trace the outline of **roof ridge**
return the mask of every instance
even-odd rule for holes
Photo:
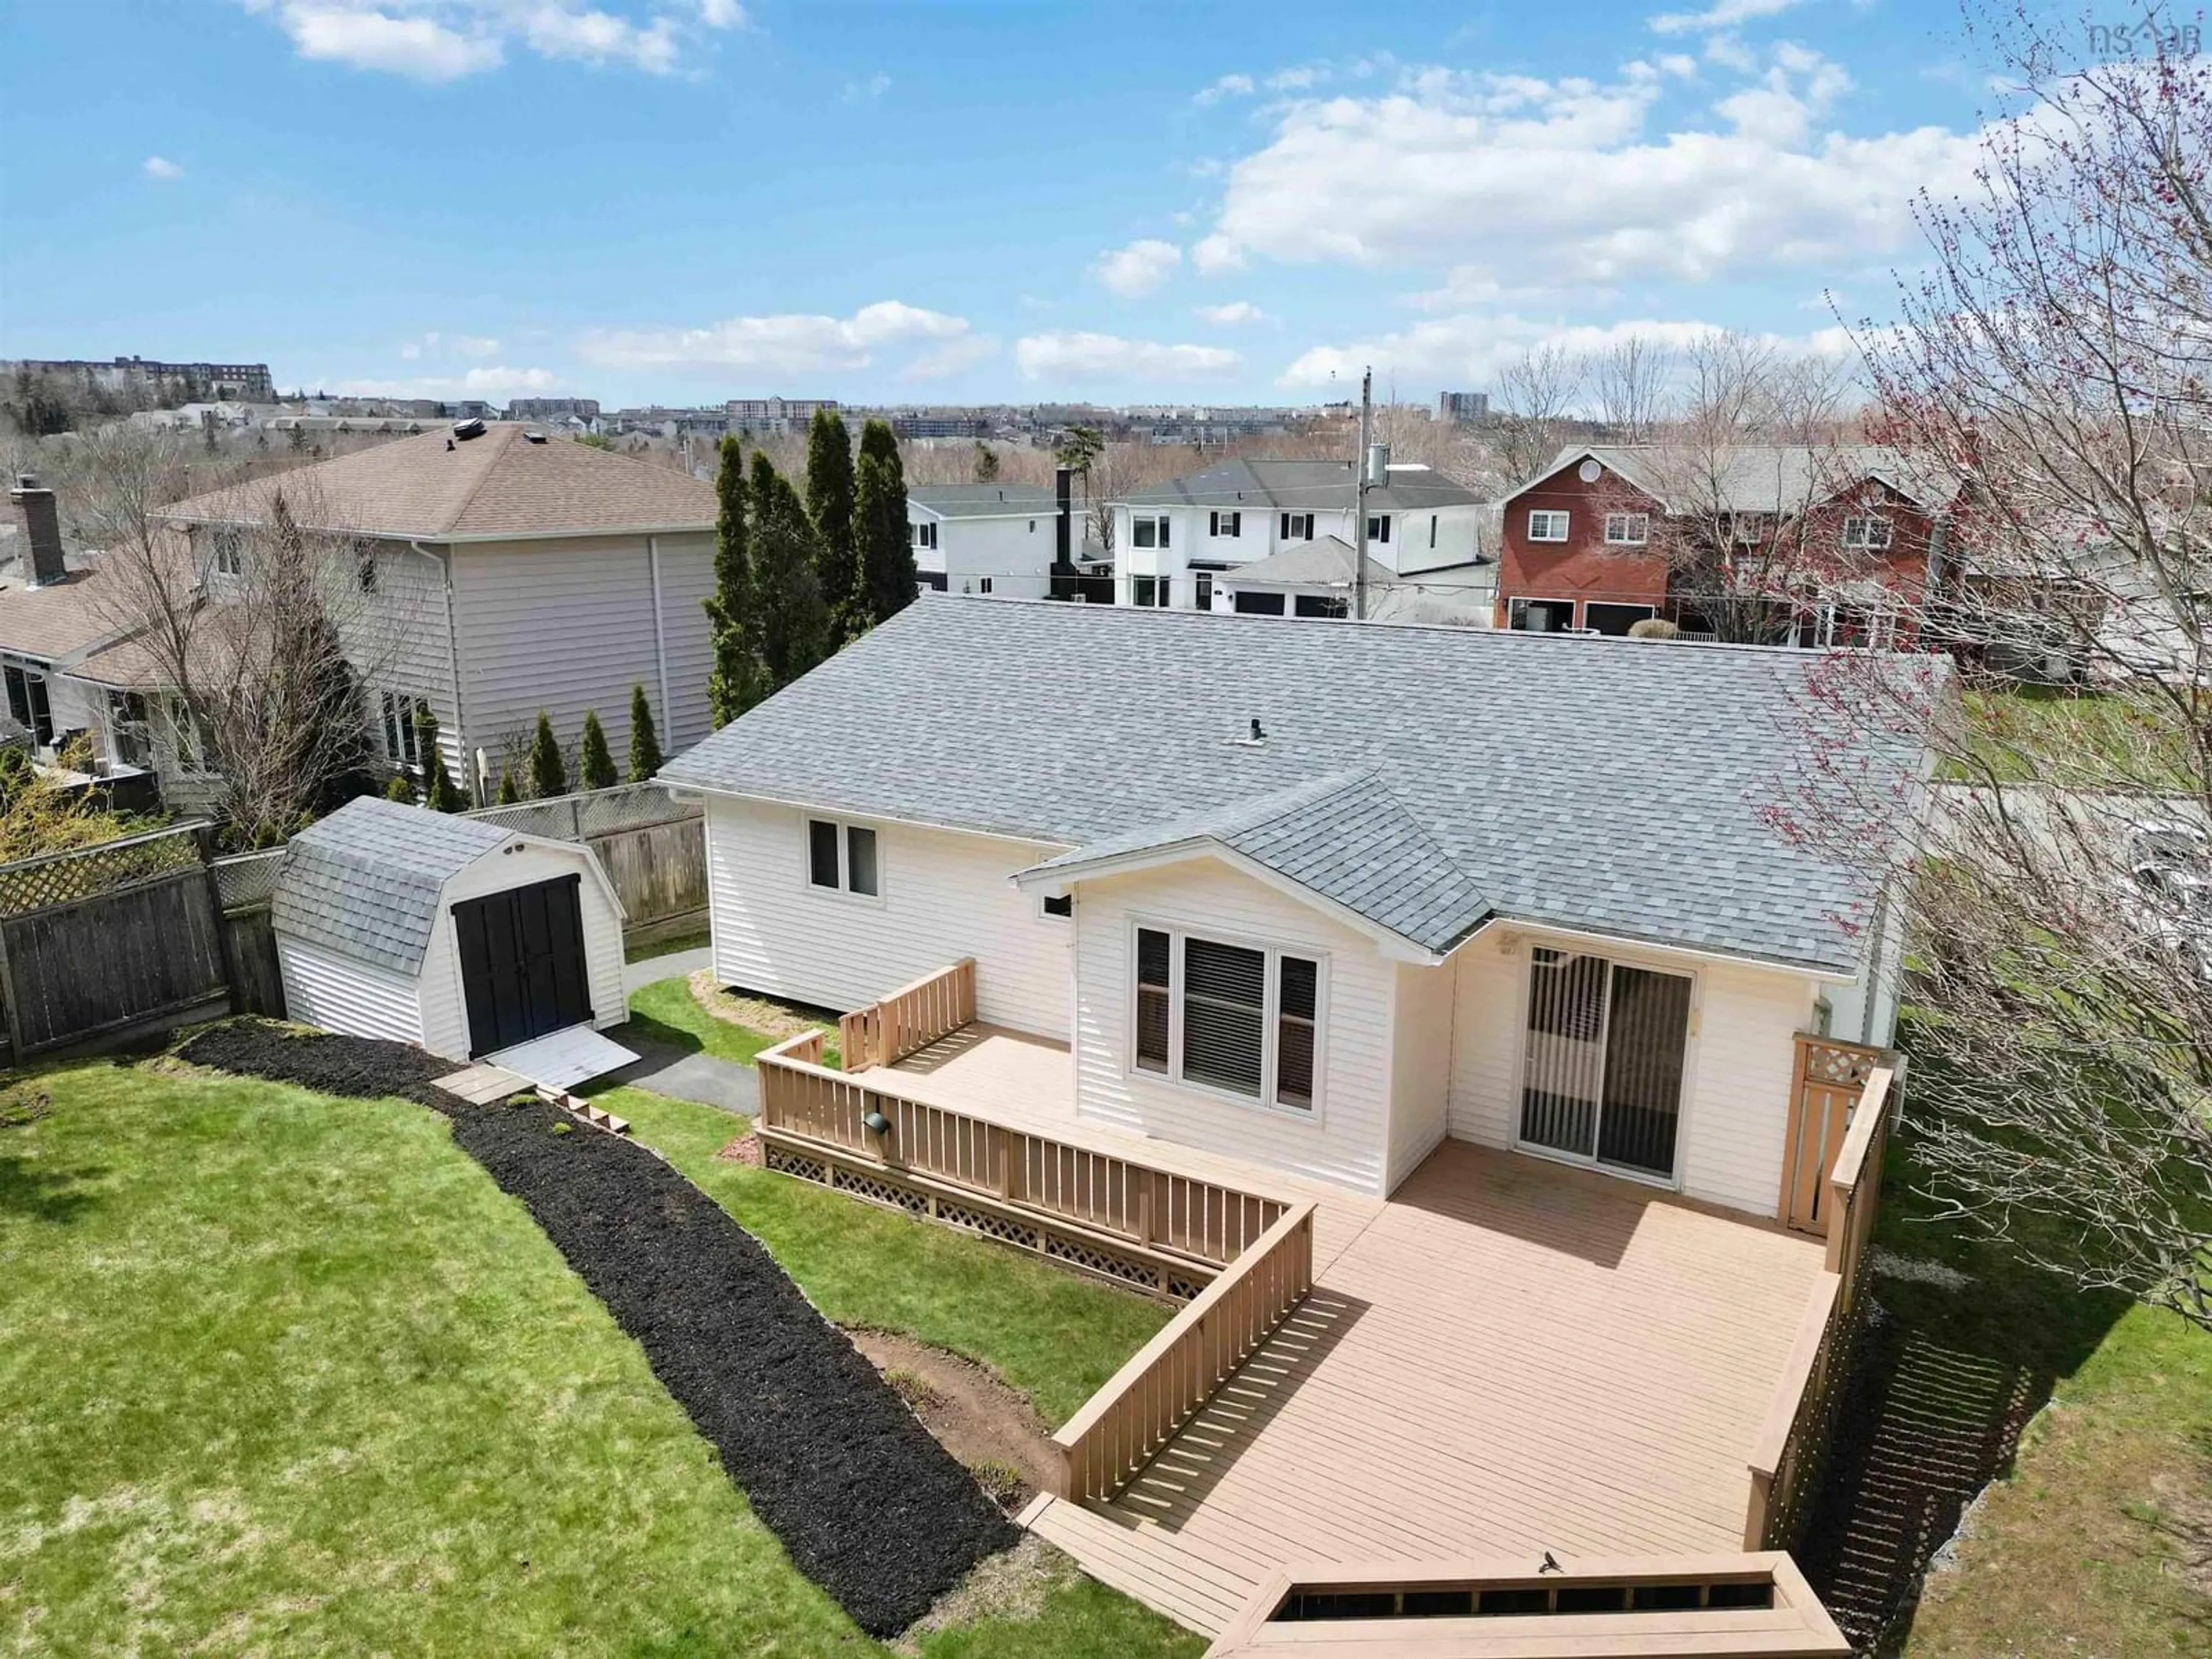
[[[525,429],[520,423],[501,422],[488,423],[483,438],[500,434],[501,442],[495,453],[485,465],[477,480],[453,511],[447,514],[438,528],[441,532],[450,534],[465,520],[477,497],[489,484],[493,475]],[[448,442],[458,448],[460,440],[449,436]]]

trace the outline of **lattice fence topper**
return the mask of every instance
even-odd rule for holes
[[[1882,1058],[1880,1053],[1856,1046],[1838,1045],[1814,1039],[1805,1043],[1807,1081],[1826,1086],[1863,1085]]]
[[[222,903],[226,911],[247,908],[270,902],[281,872],[284,853],[283,848],[216,860],[213,866]]]
[[[0,914],[15,915],[88,898],[149,881],[198,864],[197,823],[0,866]]]

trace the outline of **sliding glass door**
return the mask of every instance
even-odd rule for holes
[[[1522,1088],[1522,1142],[1579,1159],[1670,1178],[1674,1172],[1692,987],[1690,977],[1633,967],[1592,955],[1536,946],[1532,954]]]

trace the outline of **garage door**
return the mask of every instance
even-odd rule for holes
[[[580,913],[580,874],[460,902],[453,908],[469,1026],[471,1059],[592,1019]]]

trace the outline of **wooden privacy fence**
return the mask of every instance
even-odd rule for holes
[[[677,801],[664,784],[644,782],[476,811],[466,816],[519,832],[586,845],[598,856],[625,909],[625,941],[634,945],[685,930],[705,921],[708,906],[702,807]]]
[[[1869,1073],[1824,1184],[1827,1243],[1824,1267],[1808,1297],[1795,1340],[1749,1459],[1751,1486],[1743,1537],[1747,1549],[1785,1549],[1792,1547],[1805,1522],[1808,1502],[1817,1486],[1851,1356],[1862,1275],[1879,1197],[1881,1170],[1891,1115],[1895,1056],[1884,1056],[1893,1063],[1877,1066]]]
[[[1778,1212],[1791,1228],[1824,1237],[1829,1231],[1828,1174],[1833,1169],[1854,1110],[1873,1071],[1893,1060],[1888,1050],[1801,1033],[1797,1037],[1787,1123],[1781,1197]]]
[[[216,890],[206,861],[205,825],[191,823],[0,866],[0,989],[11,1057],[17,1063],[44,1052],[230,1000],[232,980]]]
[[[1057,1496],[1072,1501],[1110,1500],[1218,1390],[1313,1288],[1313,1204],[1301,1201],[1286,1210],[1086,1403],[1052,1439],[1060,1461]]]
[[[919,979],[868,1006],[840,1018],[840,1056],[843,1069],[850,1072],[889,1066],[973,1022],[975,1017],[975,961],[970,957]]]
[[[824,1038],[818,1031],[790,1039],[756,1056],[760,1103],[757,1124],[768,1165],[1025,1246],[1103,1276],[1177,1297],[1190,1297],[1267,1231],[1285,1212],[1284,1200],[1151,1167],[1068,1136],[1011,1127],[854,1079],[820,1064]]]

